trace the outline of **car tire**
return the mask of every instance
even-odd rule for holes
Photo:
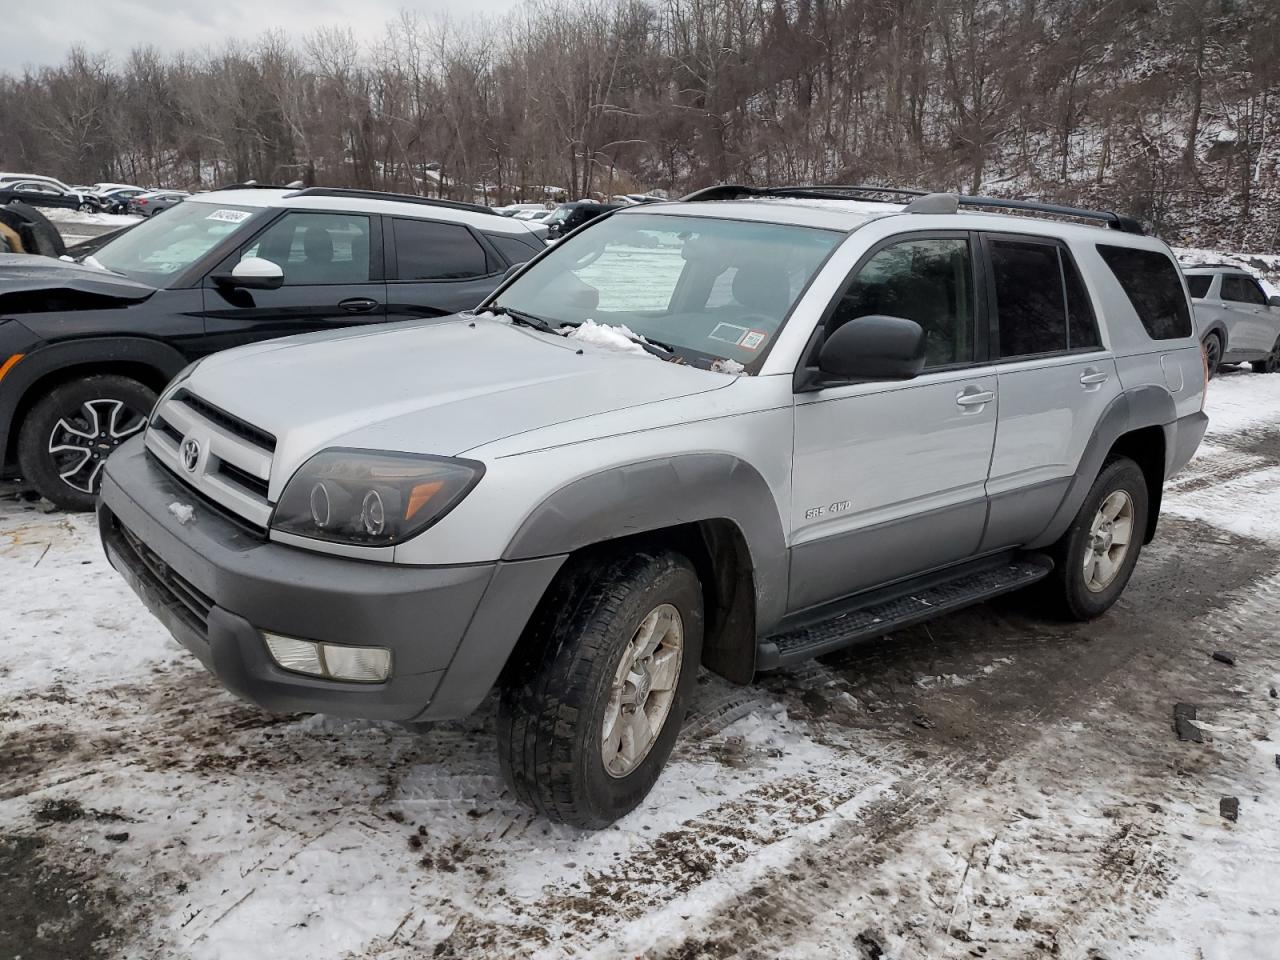
[[[1280,371],[1280,338],[1278,338],[1267,357],[1260,360],[1251,361],[1251,365],[1254,372],[1261,373],[1274,373]]]
[[[498,718],[499,755],[504,779],[517,798],[550,819],[585,829],[603,829],[636,807],[655,784],[678,736],[699,666],[704,622],[702,588],[692,563],[673,551],[640,551],[607,558],[588,558],[561,575],[538,607],[501,684]]]
[[[1206,337],[1204,341],[1204,348],[1206,367],[1208,379],[1213,379],[1217,374],[1221,365],[1223,350],[1221,338],[1215,333]]]
[[[1144,474],[1134,461],[1126,457],[1117,457],[1107,462],[1092,486],[1070,527],[1051,551],[1056,567],[1046,582],[1052,601],[1063,615],[1071,619],[1085,621],[1098,617],[1114,604],[1127,585],[1140,554],[1149,508],[1149,495]]]
[[[141,382],[120,375],[90,375],[59,385],[37,400],[25,417],[18,437],[18,462],[23,479],[54,504],[69,511],[85,511],[93,509],[106,457],[120,444],[143,430],[157,395]]]

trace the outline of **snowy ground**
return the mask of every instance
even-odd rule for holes
[[[132,215],[120,215],[100,213],[82,213],[77,211],[59,208],[42,208],[41,212],[53,223],[67,245],[72,245],[102,234],[109,231],[138,222],[142,218]]]
[[[170,640],[103,562],[92,518],[40,513],[32,504],[0,499],[0,958],[359,958],[478,957],[813,958],[1280,958],[1280,699],[1280,655],[1273,640],[1280,599],[1280,378],[1228,371],[1210,389],[1211,434],[1202,453],[1169,490],[1161,530],[1118,608],[1088,627],[1044,621],[1026,598],[987,605],[737,689],[706,676],[673,762],[644,807],[612,829],[590,835],[543,823],[504,794],[493,751],[493,709],[419,735],[386,725],[264,714],[230,697]],[[1181,742],[1173,735],[1173,705],[1193,703],[1207,743]],[[1238,823],[1219,816],[1222,797],[1239,799]],[[1234,667],[1210,659],[1223,648],[1236,654]]]

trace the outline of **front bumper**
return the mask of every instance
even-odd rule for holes
[[[140,437],[125,444],[108,460],[98,510],[100,533],[108,559],[173,636],[234,694],[276,712],[315,712],[382,720],[433,720],[465,715],[486,696],[563,557],[448,567],[408,567],[335,557],[261,540],[215,510],[146,453]],[[261,635],[263,630],[314,641],[386,647],[392,651],[392,676],[384,683],[350,683],[282,671],[270,658]],[[191,505],[194,514],[184,523],[169,509],[174,504]]]

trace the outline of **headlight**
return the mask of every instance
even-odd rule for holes
[[[272,529],[318,540],[369,546],[389,546],[408,540],[438,521],[466,496],[483,475],[484,465],[475,461],[410,454],[350,449],[329,449],[312,456],[288,481],[272,519]]]

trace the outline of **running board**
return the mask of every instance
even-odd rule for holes
[[[862,640],[872,639],[1030,585],[1046,577],[1053,569],[1053,561],[1045,555],[1032,554],[921,589],[914,593],[847,611],[831,618],[765,637],[758,645],[757,670],[769,670],[832,652]]]

